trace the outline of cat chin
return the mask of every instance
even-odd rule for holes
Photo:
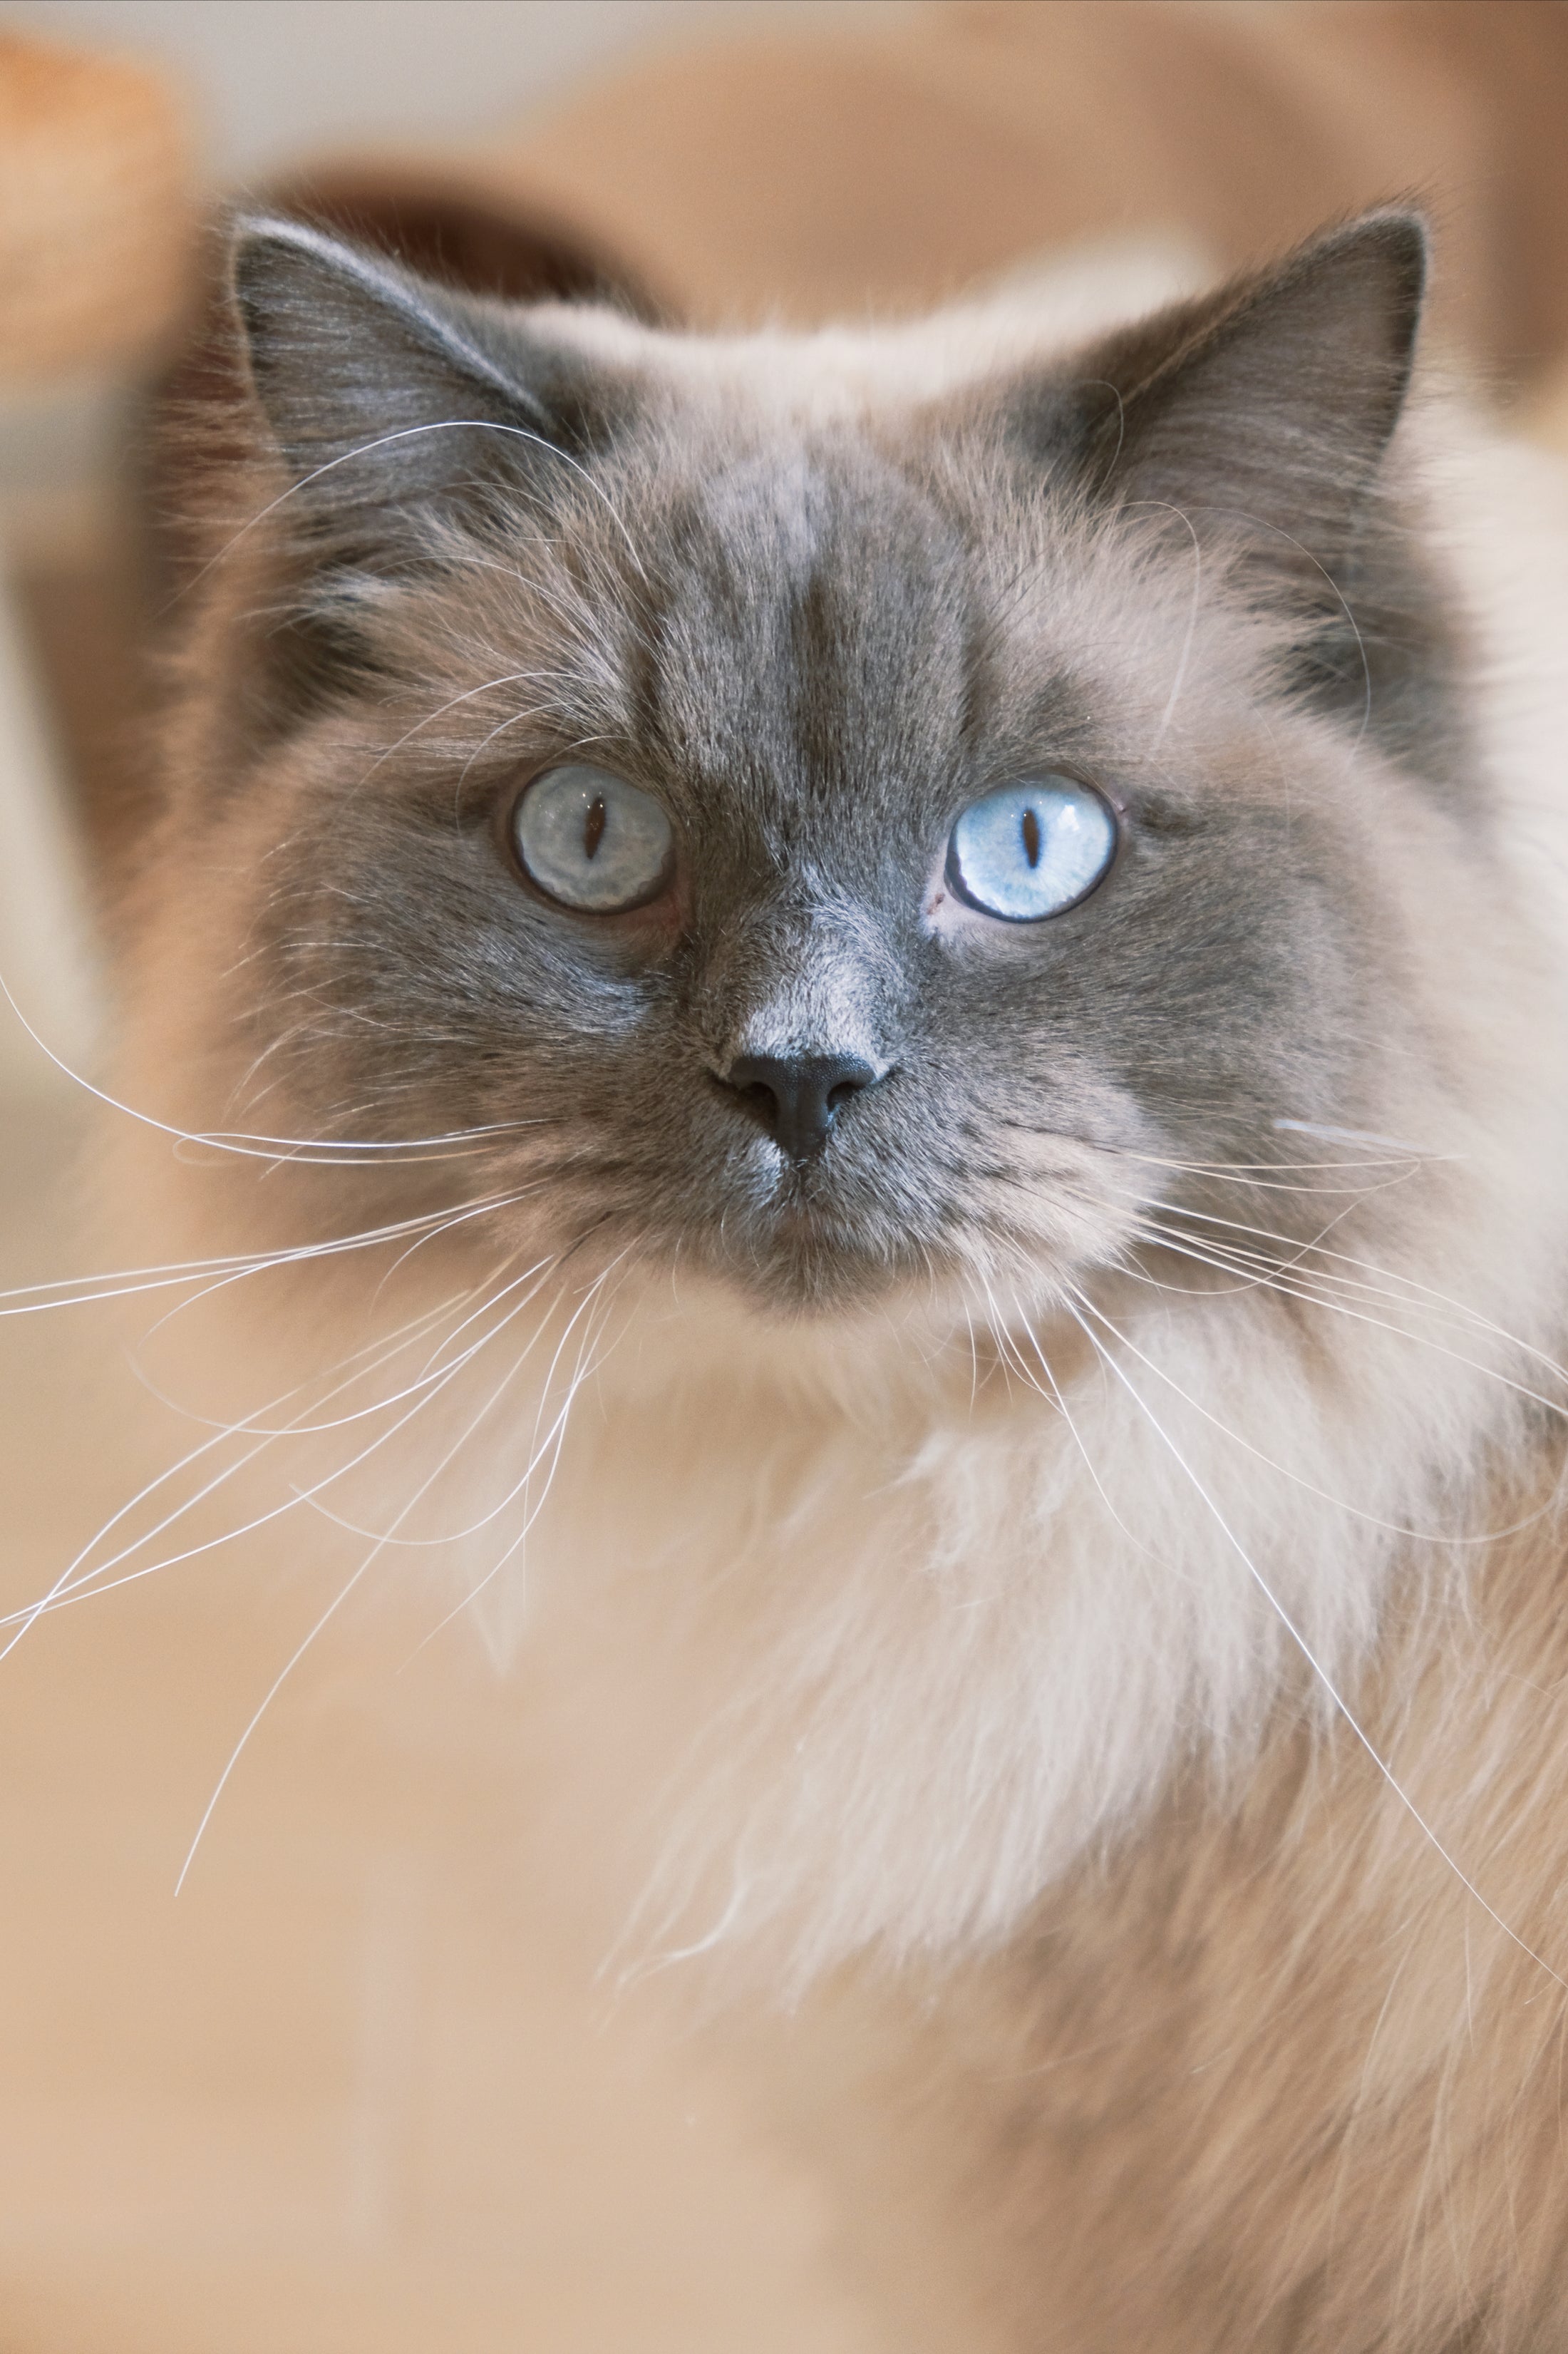
[[[673,1263],[649,1260],[626,1267],[607,1326],[612,1334],[595,1378],[606,1396],[630,1403],[679,1389],[698,1397],[715,1385],[767,1399],[814,1402],[853,1421],[877,1425],[902,1411],[983,1414],[1012,1386],[1034,1387],[1041,1377],[1022,1335],[1050,1333],[1054,1349],[1070,1358],[1083,1352],[1084,1340],[1061,1305],[1065,1283],[1085,1279],[1083,1267],[1020,1269],[985,1282],[961,1265],[900,1272],[832,1259],[807,1283],[794,1271],[737,1274],[730,1267],[698,1266],[689,1256]]]

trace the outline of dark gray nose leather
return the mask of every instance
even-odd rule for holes
[[[877,1084],[881,1075],[871,1065],[855,1056],[804,1055],[744,1055],[736,1058],[724,1076],[724,1084],[736,1096],[738,1102],[762,1124],[789,1159],[801,1161],[821,1151],[839,1109],[854,1096]]]

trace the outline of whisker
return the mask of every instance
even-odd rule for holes
[[[232,1477],[244,1469],[281,1436],[312,1436],[310,1425],[298,1431],[274,1432],[172,1513],[109,1562],[72,1581],[70,1587],[55,1592],[25,1613],[11,1614],[26,1621],[0,1654],[2,1659],[36,1617],[80,1602],[97,1599],[125,1585],[217,1551],[271,1523],[340,1479],[347,1477],[409,1424],[467,1362],[466,1358],[439,1380],[419,1386],[413,1407],[346,1463],[334,1468],[312,1488],[291,1492],[285,1500],[238,1526],[104,1583],[105,1572],[131,1556],[164,1529],[174,1524]]]
[[[94,1582],[199,1504],[210,1492],[262,1452],[260,1447],[254,1448],[237,1464],[227,1467],[217,1479],[179,1505],[175,1511],[96,1569],[85,1570],[83,1565],[104,1537],[152,1496],[228,1438],[248,1434],[248,1423],[219,1425],[213,1437],[200,1443],[175,1465],[166,1468],[115,1511],[37,1602],[0,1617],[0,1625],[19,1625],[18,1631],[0,1650],[2,1660],[36,1618],[46,1611],[59,1607],[64,1600],[87,1598],[86,1588],[94,1592],[112,1590],[96,1585]],[[321,1376],[313,1376],[281,1394],[257,1412],[270,1413]],[[445,1309],[427,1311],[402,1330],[417,1333],[439,1320]],[[380,1340],[371,1342],[329,1369],[334,1372],[372,1354],[382,1343]],[[388,1353],[369,1370],[376,1370],[407,1343],[395,1334]],[[364,1375],[356,1373],[326,1394],[329,1398]],[[116,1585],[129,1581],[117,1579]]]
[[[1421,1148],[1373,1132],[1285,1118],[1273,1119],[1270,1126],[1277,1132],[1298,1133],[1331,1141],[1373,1145],[1418,1159],[1436,1159],[1451,1157],[1428,1154]]]
[[[454,696],[425,715],[392,744],[385,748],[360,779],[357,790],[362,789],[386,762],[408,745],[418,735],[450,712],[493,691],[514,684],[535,683],[558,673],[537,671],[519,671],[499,675]]]
[[[1318,1285],[1328,1298],[1338,1292],[1352,1291],[1458,1328],[1474,1325],[1474,1318],[1409,1298],[1391,1286],[1340,1273],[1335,1268],[1308,1264],[1308,1254],[1318,1252],[1318,1245],[1306,1243],[1268,1252],[1209,1235],[1195,1235],[1181,1228],[1145,1217],[1137,1221],[1138,1232],[1162,1248],[1174,1249],[1223,1270],[1249,1277],[1238,1288],[1255,1288],[1255,1280],[1271,1282],[1287,1276],[1297,1281]]]
[[[215,1809],[240,1758],[277,1693],[335,1614],[346,1601],[394,1537],[395,1532],[452,1460],[469,1434],[463,1433],[401,1508],[389,1531],[375,1540],[364,1559],[319,1617],[279,1672],[232,1750],[199,1821],[175,1885],[175,1896],[182,1891]],[[521,1310],[522,1302],[497,1330]],[[471,1427],[489,1411],[488,1404]]]
[[[1135,1536],[1113,1504],[1086,1447],[1035,1331],[1027,1323],[1023,1328],[1049,1384],[1052,1396],[1065,1422],[1091,1479],[1112,1521],[1139,1553],[1148,1559],[1158,1560],[1160,1556]]]
[[[479,1207],[471,1211],[466,1208],[414,1238],[397,1257],[381,1278],[372,1296],[370,1304],[373,1309],[387,1287],[419,1249],[466,1222],[470,1216],[482,1214]],[[491,1199],[481,1207],[486,1209],[514,1206],[539,1190],[537,1183],[529,1183]]]
[[[1338,1138],[1388,1148],[1376,1155],[1315,1161],[1259,1160],[1250,1161],[1202,1161],[1142,1151],[1091,1136],[1084,1136],[1007,1116],[1001,1124],[1027,1134],[1080,1143],[1118,1161],[1189,1174],[1216,1177],[1264,1190],[1307,1193],[1337,1192],[1335,1187],[1295,1185],[1282,1182],[1289,1176],[1388,1170],[1407,1177],[1422,1169],[1451,1163],[1458,1157],[1355,1130],[1319,1128],[1304,1122],[1273,1121],[1274,1129],[1297,1129],[1330,1140]]]
[[[96,1304],[202,1280],[214,1275],[263,1271],[271,1267],[303,1263],[309,1260],[394,1241],[451,1215],[445,1208],[322,1243],[284,1246],[277,1251],[220,1255],[207,1259],[175,1262],[87,1278],[58,1278],[0,1292],[0,1317],[36,1313],[49,1308]],[[486,1197],[462,1210],[475,1214],[524,1197],[520,1192]],[[84,1282],[102,1288],[76,1293],[69,1287]],[[65,1293],[64,1297],[40,1298],[48,1293]]]
[[[1460,1535],[1421,1530],[1382,1518],[1322,1488],[1266,1452],[1213,1413],[1143,1351],[1097,1306],[1091,1310],[1114,1337],[1187,1405],[1237,1447],[1310,1495],[1384,1532],[1415,1542],[1457,1547],[1478,1547],[1523,1532],[1545,1516],[1551,1506],[1542,1506],[1525,1519],[1504,1528]],[[1420,1335],[1402,1335],[1392,1324],[1384,1328],[1420,1345]],[[1331,1300],[1315,1303],[1332,1307]],[[1280,1288],[1266,1282],[1265,1288]]]
[[[475,1601],[520,1551],[546,1502],[563,1451],[567,1421],[577,1394],[601,1361],[588,1358],[590,1351],[611,1310],[616,1293],[604,1304],[599,1327],[590,1326],[584,1339],[567,1391],[552,1429],[555,1443],[545,1484],[536,1501],[525,1502],[524,1521],[517,1533],[486,1574],[434,1627],[411,1656],[416,1657]],[[526,1484],[545,1450],[537,1449],[524,1479],[523,1492],[526,1493]]]
[[[349,1535],[397,1544],[400,1548],[432,1549],[457,1542],[486,1525],[493,1512],[470,1529],[445,1532],[433,1538],[393,1536],[388,1532],[367,1527],[335,1511],[321,1500],[321,1489],[295,1490],[301,1501],[308,1502],[315,1513]],[[548,1310],[465,1435],[469,1437],[492,1411],[526,1363],[548,1320]],[[493,1328],[460,1360],[460,1366],[468,1363],[536,1298],[543,1288],[545,1278],[517,1303],[499,1326]]]
[[[282,1260],[277,1257],[217,1278],[164,1311],[143,1334],[140,1345],[143,1347],[176,1319],[223,1290],[282,1264],[294,1264],[333,1254],[335,1249],[357,1249],[369,1246],[360,1238],[343,1246],[311,1246]],[[521,1193],[499,1196],[449,1215],[419,1235],[400,1256],[395,1266],[403,1265],[412,1249],[473,1219],[511,1204],[523,1197]],[[369,1304],[373,1307],[395,1268],[383,1277]]]
[[[1297,1296],[1375,1327],[1412,1339],[1422,1338],[1422,1344],[1470,1368],[1487,1374],[1554,1415],[1562,1416],[1568,1411],[1562,1405],[1493,1368],[1438,1341],[1412,1334],[1346,1302],[1303,1289]],[[1412,1278],[1394,1277],[1469,1320],[1477,1331],[1485,1332],[1516,1350],[1559,1378],[1568,1383],[1568,1372],[1550,1356],[1479,1313]],[[1201,1256],[1195,1248],[1173,1241],[1164,1236],[1164,1246],[1196,1258]],[[1422,1310],[1422,1301],[1398,1301],[1414,1310]],[[1287,1278],[1277,1278],[1275,1288],[1287,1289]],[[1304,1284],[1309,1278],[1300,1271],[1293,1278]],[[1330,1257],[1343,1258],[1345,1255],[1329,1251]],[[1369,1263],[1348,1260],[1350,1265],[1364,1265]]]
[[[535,1417],[532,1458],[515,1484],[490,1511],[466,1527],[429,1538],[387,1536],[387,1542],[408,1548],[430,1549],[462,1542],[484,1531],[526,1488],[550,1439],[548,1435],[541,1447],[537,1433],[557,1368],[570,1335],[620,1259],[603,1271],[580,1301],[560,1336],[542,1384],[540,1406]],[[484,1411],[488,1413],[526,1361],[535,1341],[531,1341],[515,1361]],[[317,1503],[314,1508],[349,1533],[369,1537],[377,1533],[339,1517]],[[576,1380],[568,1394],[575,1396]],[[582,1360],[582,1348],[579,1344],[578,1365]]]
[[[0,1619],[0,1625],[22,1622],[0,1652],[2,1660],[38,1617],[71,1602],[93,1598],[162,1570],[175,1566],[253,1532],[354,1471],[404,1428],[433,1396],[439,1395],[518,1310],[514,1310],[440,1372],[428,1372],[391,1397],[378,1400],[368,1409],[317,1426],[299,1419],[281,1429],[260,1431],[258,1445],[249,1449],[237,1462],[227,1467],[193,1497],[186,1498],[175,1511],[106,1562],[89,1571],[81,1566],[103,1535],[148,1496],[227,1437],[253,1435],[248,1422],[224,1426],[181,1462],[158,1477],[116,1512],[45,1596],[26,1609]],[[344,1423],[366,1418],[369,1413],[384,1413],[413,1395],[415,1403],[388,1430],[385,1431],[346,1463],[335,1468],[310,1489],[294,1490],[286,1500],[240,1526],[105,1584],[106,1574],[175,1523],[282,1437],[310,1437]],[[402,1341],[372,1367],[362,1370],[327,1394],[322,1404],[394,1357],[409,1341]],[[440,1320],[445,1310],[414,1320],[411,1339],[416,1341],[425,1329]],[[309,1384],[302,1383],[273,1404],[280,1404]],[[369,1354],[380,1343],[373,1342],[361,1354]],[[460,1296],[458,1306],[472,1296],[471,1292]],[[490,1304],[493,1307],[497,1295],[492,1295]]]
[[[1463,1872],[1425,1817],[1377,1751],[1374,1742],[1364,1733],[1344,1697],[1311,1646],[1269,1584],[1226,1520],[1201,1479],[1168,1433],[1163,1424],[1111,1352],[1102,1342],[1069,1299],[1065,1308],[1081,1327],[1082,1332],[1123,1387],[1172,1456],[1181,1470],[1192,1482],[1226,1541],[1253,1580],[1304,1659],[1344,1721],[1363,1747],[1384,1781],[1434,1850],[1488,1917],[1531,1961],[1536,1964],[1568,1994],[1568,1982],[1537,1952],[1488,1903],[1467,1872]],[[1091,1316],[1097,1311],[1087,1298],[1074,1288],[1074,1297]]]
[[[175,1883],[174,1895],[179,1896],[193,1865],[198,1849],[220,1798],[242,1755],[278,1691],[374,1563],[381,1548],[374,1546],[279,1672],[237,1742],[207,1803]]]
[[[1208,1490],[1114,1354],[1106,1348],[1069,1299],[1068,1309],[1112,1374],[1127,1391],[1192,1485],[1331,1702],[1390,1789],[1434,1850],[1469,1894],[1511,1943],[1567,1992],[1568,1982],[1516,1933],[1481,1893],[1411,1799],[1349,1706],[1337,1685],[1292,1617],[1237,1538]],[[1073,1296],[1090,1315],[1098,1314],[1086,1296],[1073,1288]]]
[[[1274,1288],[1284,1297],[1313,1298],[1328,1305],[1348,1294],[1359,1294],[1366,1302],[1380,1302],[1457,1331],[1476,1331],[1479,1320],[1473,1315],[1405,1296],[1387,1286],[1307,1264],[1302,1252],[1281,1257],[1208,1236],[1197,1236],[1147,1218],[1139,1222],[1139,1232],[1159,1247],[1245,1278],[1234,1288]],[[1287,1290],[1287,1283],[1314,1287],[1308,1293]],[[1160,1281],[1161,1289],[1178,1288]],[[1405,1330],[1390,1324],[1389,1331]]]
[[[376,1157],[398,1156],[414,1162],[439,1156],[426,1149],[469,1143],[489,1137],[514,1133],[544,1124],[535,1119],[489,1124],[431,1137],[391,1140],[314,1139],[255,1136],[243,1131],[188,1131],[125,1103],[87,1079],[50,1048],[21,1010],[4,977],[0,974],[0,992],[30,1039],[54,1067],[96,1101],[146,1128],[176,1140],[179,1144],[270,1161],[302,1160],[309,1165],[378,1166]]]
[[[439,1380],[443,1373],[461,1370],[485,1343],[485,1335],[468,1348],[449,1367],[440,1364],[440,1354],[457,1335],[452,1332],[430,1353],[418,1375],[403,1387],[344,1415],[320,1421],[307,1421],[298,1417],[285,1425],[270,1427],[248,1420],[242,1426],[247,1432],[272,1438],[317,1437],[387,1411]],[[457,1329],[464,1330],[536,1274],[540,1279],[519,1305],[526,1306],[542,1287],[555,1260],[549,1257],[537,1263],[501,1290],[487,1292],[479,1309],[471,1312]],[[427,1337],[432,1320],[428,1317],[417,1320],[417,1328],[407,1341],[401,1342],[396,1353]],[[484,1288],[478,1284],[457,1297],[445,1312],[450,1314],[477,1296]],[[198,1422],[206,1419],[164,1399],[174,1409]],[[341,1384],[317,1403],[324,1405],[351,1384]],[[499,1276],[521,1253],[514,1253],[495,1271]],[[238,1426],[215,1423],[214,1427],[228,1431]],[[353,1382],[366,1377],[364,1373],[354,1375]],[[372,1371],[391,1360],[382,1359]],[[440,1316],[432,1321],[439,1326]]]
[[[290,500],[343,465],[420,435],[451,430],[483,430],[512,436],[537,446],[576,472],[606,507],[621,535],[644,586],[652,586],[624,524],[604,489],[581,464],[543,434],[488,419],[454,419],[430,421],[380,435],[318,465],[270,501],[246,522],[217,553],[204,563],[170,601],[168,610],[192,594],[213,569],[230,556],[235,548]]]

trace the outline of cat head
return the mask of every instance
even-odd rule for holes
[[[518,1196],[509,1214],[554,1253],[703,1269],[772,1310],[837,1310],[920,1286],[948,1301],[1043,1297],[1128,1246],[1142,1200],[1196,1197],[1213,1170],[1301,1160],[1299,1123],[1408,1134],[1443,1087],[1421,972],[1437,907],[1464,907],[1465,841],[1481,824],[1456,703],[1454,635],[1414,520],[1400,437],[1426,259],[1419,220],[1387,211],[1326,235],[1273,270],[1066,354],[1021,302],[865,333],[696,338],[641,326],[609,310],[460,298],[292,223],[245,223],[233,242],[233,331],[246,372],[245,446],[194,607],[156,889],[183,989],[206,1097],[182,1112],[199,1125],[392,1149],[366,1184],[387,1216],[433,1187]]]

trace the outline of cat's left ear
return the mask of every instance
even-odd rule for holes
[[[1075,395],[1093,422],[1080,449],[1096,494],[1122,508],[1169,506],[1195,526],[1238,527],[1252,542],[1255,557],[1287,567],[1291,546],[1331,570],[1347,546],[1402,411],[1410,380],[1427,268],[1427,233],[1418,214],[1393,209],[1370,214],[1312,241],[1274,270],[1200,303],[1180,307],[1113,338],[1092,355]]]

